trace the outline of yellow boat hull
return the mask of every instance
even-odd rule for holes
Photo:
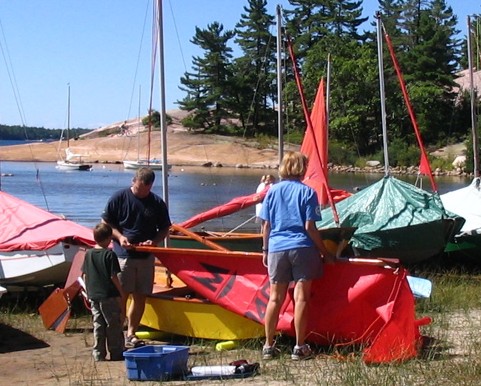
[[[196,338],[219,340],[238,340],[255,338],[264,336],[264,325],[241,316],[207,300],[198,298],[187,286],[174,275],[167,276],[165,268],[160,265],[156,267],[156,274],[153,294],[147,297],[146,306],[140,323],[144,326],[167,333]]]
[[[151,296],[147,298],[145,310],[141,320],[141,324],[150,328],[166,332],[173,334],[197,338],[220,340],[237,340],[255,338],[264,336],[264,329],[263,325],[243,317],[225,309],[215,304],[197,299],[193,299],[177,297],[170,298],[163,296]]]

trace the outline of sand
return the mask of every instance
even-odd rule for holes
[[[249,141],[227,136],[197,134],[173,128],[169,128],[167,136],[168,149],[167,154],[169,164],[179,166],[197,166],[211,164],[216,166],[269,168],[277,166],[278,160],[277,149],[263,149],[254,141]],[[84,161],[91,163],[120,163],[124,160],[132,160],[137,159],[137,144],[138,140],[136,135],[112,135],[105,137],[79,139],[75,141],[70,141],[70,149],[75,153],[84,155]],[[66,141],[61,144],[54,142],[45,143],[38,142],[25,145],[5,146],[1,148],[0,160],[9,161],[56,162],[66,147]],[[153,132],[151,136],[151,158],[161,159],[161,137],[160,132]],[[140,134],[140,158],[147,158],[148,136],[145,132]]]

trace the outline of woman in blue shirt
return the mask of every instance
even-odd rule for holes
[[[305,175],[308,163],[307,157],[299,152],[287,152],[279,168],[279,174],[281,181],[271,187],[264,200],[260,216],[263,221],[263,263],[268,269],[270,284],[270,293],[265,318],[265,326],[266,340],[263,350],[263,359],[270,359],[278,353],[274,346],[274,336],[279,317],[280,309],[285,299],[290,281],[295,281],[294,296],[294,323],[296,334],[296,344],[290,357],[294,360],[307,359],[312,357],[312,350],[305,342],[305,338],[308,314],[308,306],[311,290],[312,280],[321,277],[323,270],[322,258],[328,262],[334,261],[334,257],[328,252],[314,223],[321,219],[319,202],[315,191],[301,182]]]

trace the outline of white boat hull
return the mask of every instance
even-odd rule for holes
[[[162,163],[157,161],[150,162],[144,161],[132,161],[125,160],[123,163],[125,169],[138,169],[142,167],[148,167],[154,170],[162,170]],[[168,170],[170,170],[172,165],[168,165]]]
[[[81,247],[67,243],[62,242],[46,250],[31,251],[31,250],[4,252],[0,252],[0,285],[7,287],[11,285],[16,286],[40,286],[64,283],[67,277],[74,257]]]
[[[62,170],[72,170],[87,171],[91,170],[92,166],[92,165],[84,163],[79,163],[64,161],[57,161],[57,169]]]

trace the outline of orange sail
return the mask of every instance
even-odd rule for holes
[[[362,353],[364,361],[368,363],[382,363],[407,360],[416,357],[421,337],[418,326],[426,322],[416,320],[413,294],[407,281],[407,272],[402,266],[395,269],[372,264],[373,259],[357,259],[356,264],[346,262],[325,266],[324,277],[313,282],[311,304],[308,325],[307,341],[325,345],[359,345],[364,348]],[[196,292],[210,301],[249,319],[263,323],[269,294],[269,281],[266,268],[262,264],[262,255],[257,253],[169,248],[139,247],[139,250],[153,252],[164,266]],[[281,309],[277,330],[294,337],[294,315],[293,288],[290,288],[286,299]]]
[[[324,79],[321,79],[316,96],[313,108],[310,115],[312,126],[312,130],[306,129],[301,148],[301,152],[309,157],[309,163],[307,172],[303,182],[314,189],[317,193],[319,202],[323,206],[327,206],[329,202],[326,188],[328,184],[325,177],[328,173],[327,165],[328,161],[328,142],[327,121],[326,104],[324,92]],[[341,190],[329,188],[334,202],[336,203],[351,195],[351,193]]]

